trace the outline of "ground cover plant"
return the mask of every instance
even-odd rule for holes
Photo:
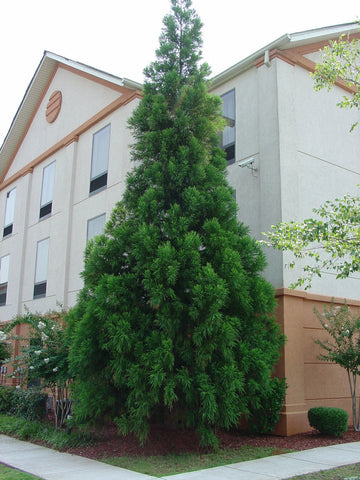
[[[143,443],[147,439],[152,421],[196,428],[202,445],[217,446],[216,429],[233,427],[246,417],[253,426],[264,415],[269,417],[258,429],[272,430],[284,400],[285,382],[272,379],[272,370],[278,359],[283,340],[273,314],[275,303],[273,287],[261,277],[266,261],[261,249],[246,227],[237,221],[237,206],[225,176],[227,164],[224,153],[219,146],[219,136],[226,124],[221,114],[221,99],[209,94],[207,80],[210,70],[206,64],[201,64],[201,23],[189,0],[171,0],[172,13],[165,17],[156,60],[146,68],[142,99],[129,121],[134,141],[131,152],[134,168],[128,177],[124,197],[112,213],[104,234],[88,244],[83,274],[84,286],[77,305],[69,314],[71,342],[70,369],[74,380],[74,413],[77,422],[103,422],[105,418],[113,418],[122,434],[134,433]]]
[[[70,436],[65,430],[54,430],[53,426],[51,421],[37,421],[12,415],[0,414],[0,432],[3,434],[13,436],[21,440],[36,442],[39,442],[46,446],[61,450],[78,447],[82,445],[90,445],[92,440],[92,435],[83,431],[73,431]]]

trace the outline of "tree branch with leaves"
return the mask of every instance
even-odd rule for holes
[[[312,75],[315,82],[315,87],[316,92],[326,87],[329,91],[335,84],[339,83],[348,89],[350,95],[344,95],[342,101],[337,104],[342,108],[354,108],[359,109],[360,103],[360,40],[355,38],[351,40],[344,34],[338,40],[330,42],[330,46],[325,46],[322,53],[322,59],[321,63],[317,64],[315,71]],[[352,125],[351,131],[357,126],[359,122],[357,122]]]
[[[323,314],[315,310],[315,313],[322,326],[329,335],[329,339],[314,341],[326,352],[319,355],[319,359],[322,360],[335,363],[346,370],[348,378],[352,402],[353,426],[356,431],[360,431],[360,404],[357,409],[357,378],[360,373],[360,316],[352,314],[346,303],[342,307],[335,306],[333,302],[329,307],[325,306]]]
[[[42,314],[26,312],[25,315],[18,316],[3,327],[2,332],[9,339],[20,343],[20,353],[13,356],[10,360],[13,364],[16,372],[21,372],[21,384],[26,387],[37,383],[43,391],[50,390],[54,400],[55,428],[63,426],[71,409],[71,402],[69,392],[70,380],[68,361],[68,347],[66,339],[64,318],[65,312],[57,312],[53,311],[46,314]],[[28,330],[25,335],[17,335],[12,333],[18,325],[26,326]]]
[[[335,273],[337,278],[343,279],[360,270],[360,200],[359,196],[345,195],[343,198],[325,202],[321,207],[313,209],[316,218],[306,219],[300,223],[294,221],[282,222],[272,226],[270,231],[263,234],[268,238],[259,243],[283,251],[290,251],[295,258],[288,265],[293,269],[299,260],[306,260],[310,261],[303,267],[303,273],[290,287],[294,288],[304,285],[306,289],[310,288],[314,277],[320,277],[325,272]]]

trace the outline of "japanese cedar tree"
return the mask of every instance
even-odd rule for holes
[[[76,306],[70,314],[72,342],[70,361],[76,380],[74,409],[78,420],[97,420],[107,414],[116,421],[122,433],[132,432],[145,442],[152,419],[171,420],[198,429],[202,444],[216,445],[214,429],[234,427],[242,416],[249,416],[259,407],[264,394],[270,390],[272,368],[278,359],[282,338],[272,315],[275,303],[273,289],[261,276],[265,263],[264,255],[246,227],[237,221],[237,207],[226,179],[226,162],[219,146],[219,133],[224,126],[220,98],[207,92],[208,65],[198,65],[201,58],[201,23],[189,0],[172,0],[172,13],[165,17],[156,60],[144,71],[146,79],[143,90],[143,97],[129,121],[134,139],[132,150],[133,169],[128,176],[125,195],[114,210],[102,236],[89,243],[85,254],[84,285]]]

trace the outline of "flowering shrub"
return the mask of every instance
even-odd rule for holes
[[[70,412],[71,404],[68,391],[70,380],[68,365],[68,348],[65,335],[64,312],[50,312],[44,315],[27,313],[23,316],[18,316],[3,328],[3,334],[10,334],[17,325],[28,325],[28,334],[24,336],[13,335],[9,337],[20,341],[21,353],[12,358],[15,369],[13,375],[20,378],[19,384],[29,386],[40,386],[43,391],[50,390],[55,400],[55,427],[62,426]]]
[[[346,370],[348,377],[352,401],[353,424],[355,430],[360,431],[360,424],[359,411],[356,404],[356,394],[357,376],[360,375],[360,316],[353,315],[346,303],[342,306],[335,306],[333,302],[329,307],[325,306],[323,314],[315,310],[314,311],[323,327],[329,335],[328,339],[324,341],[316,340],[315,343],[319,344],[325,352],[319,355],[319,359],[335,363]]]

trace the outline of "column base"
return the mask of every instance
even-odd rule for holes
[[[283,410],[280,414],[280,419],[276,425],[273,434],[281,436],[290,436],[295,434],[300,433],[308,432],[311,428],[308,421],[308,410],[304,404],[299,405],[293,405],[285,406]]]

